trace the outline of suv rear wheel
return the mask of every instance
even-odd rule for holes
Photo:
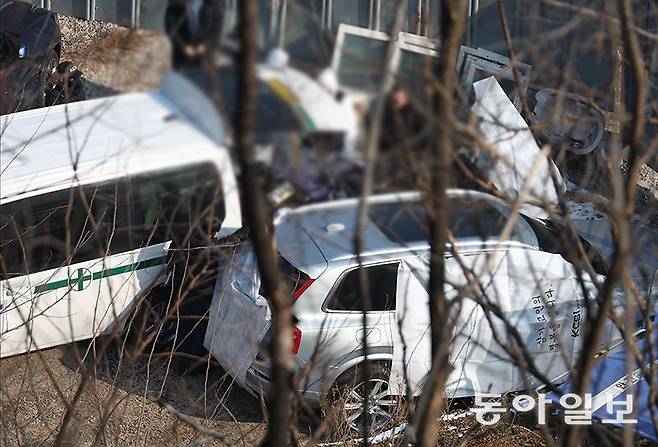
[[[362,433],[365,414],[365,397],[367,392],[367,410],[370,436],[375,435],[393,426],[398,417],[400,406],[400,400],[399,396],[390,395],[388,390],[389,374],[389,368],[379,363],[373,363],[366,367],[361,365],[345,373],[338,378],[330,395],[330,403],[339,413],[339,423],[353,433]]]

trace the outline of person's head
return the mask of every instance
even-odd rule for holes
[[[390,99],[391,105],[394,110],[400,110],[407,106],[410,101],[410,97],[407,91],[403,88],[398,86],[393,88],[390,95]]]
[[[278,47],[273,49],[267,54],[266,59],[266,64],[273,67],[278,68],[284,68],[288,65],[289,61],[289,54],[283,49]]]

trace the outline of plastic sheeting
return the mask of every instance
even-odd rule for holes
[[[498,155],[484,149],[480,151],[476,162],[479,168],[488,175],[493,184],[512,198],[518,197],[536,162],[540,164],[537,177],[531,177],[532,187],[529,198],[542,200],[551,205],[557,205],[558,196],[551,178],[551,170],[556,174],[559,185],[565,185],[554,162],[540,159],[538,157],[544,158],[527,124],[522,117],[495,78],[493,76],[473,83],[476,99],[472,108],[473,112],[480,117],[479,131],[486,140],[497,149]],[[525,213],[538,218],[544,218],[549,216],[542,208],[526,205],[523,209]]]
[[[592,395],[591,410],[594,418],[621,428],[627,423],[628,419],[638,419],[634,426],[638,434],[653,441],[658,441],[658,436],[651,416],[650,401],[650,383],[643,377],[642,372],[634,359],[629,370],[626,366],[626,360],[629,353],[626,346],[622,345],[611,353],[598,361],[591,375],[590,386],[587,392]],[[648,337],[636,343],[637,352],[641,353],[644,360],[643,366],[650,368],[651,362],[656,360],[655,346],[658,341],[658,332],[653,333],[653,352],[651,351]],[[619,412],[627,408],[625,404],[629,394],[633,402],[630,408],[634,414],[621,416]],[[549,393],[548,398],[559,407],[560,396],[554,393]],[[565,393],[572,392],[572,383],[568,382],[559,388]]]
[[[489,314],[490,322],[482,308],[465,288],[468,284],[462,267],[455,257],[446,259],[446,295],[450,301],[459,296],[458,290],[464,290],[459,308],[454,314],[456,323],[450,357],[452,370],[446,385],[446,394],[450,397],[472,396],[481,393],[503,393],[511,390],[534,388],[540,384],[537,378],[529,377],[502,347],[500,343],[512,346],[511,330],[517,330],[526,352],[530,355],[539,371],[552,380],[564,373],[582,349],[583,337],[581,325],[585,318],[585,298],[572,265],[556,254],[508,247],[495,254],[491,263],[486,254],[464,255],[460,257],[466,268],[476,274],[488,300],[499,308],[510,327],[501,319]],[[419,395],[431,367],[431,351],[428,294],[424,287],[429,277],[429,267],[419,259],[403,262],[398,279],[397,316],[401,330],[395,333],[390,387],[393,393],[404,393],[407,382],[415,395]],[[619,338],[618,332],[608,325],[603,344]],[[588,292],[594,297],[594,285],[586,281]],[[483,270],[489,264],[488,273]]]
[[[246,371],[250,367],[258,352],[260,345],[270,324],[271,315],[266,300],[258,295],[260,283],[256,259],[251,243],[245,243],[236,250],[233,257],[227,262],[217,280],[209,313],[209,323],[203,344],[240,386],[245,386]]]

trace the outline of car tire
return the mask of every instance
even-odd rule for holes
[[[169,295],[170,289],[165,287],[157,287],[137,303],[126,320],[122,336],[117,338],[120,350],[125,350],[132,358],[152,351],[160,353],[170,351],[173,347],[176,336],[176,328],[177,322],[174,318],[165,320],[169,312]]]
[[[368,385],[368,405],[370,417],[370,425],[369,432],[371,437],[391,427],[397,420],[400,407],[400,400],[398,396],[387,396],[390,367],[384,363],[374,362],[369,364],[367,368],[362,364],[344,373],[336,380],[328,397],[328,402],[333,413],[331,424],[335,426],[332,431],[343,433],[347,431],[358,437],[363,431],[363,399],[366,381]]]

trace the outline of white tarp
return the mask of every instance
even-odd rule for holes
[[[465,255],[461,257],[466,267],[477,275],[488,299],[497,306],[510,324],[519,334],[525,348],[541,372],[550,379],[554,379],[566,371],[582,348],[583,332],[580,327],[585,318],[585,305],[584,298],[573,267],[559,255],[517,248],[507,248],[497,254],[489,274],[479,275],[487,261],[487,254]],[[446,384],[446,395],[450,397],[472,396],[479,393],[502,393],[511,390],[535,387],[541,383],[536,379],[526,376],[496,340],[496,336],[504,343],[511,344],[510,332],[502,320],[491,315],[491,323],[487,320],[483,308],[465,292],[458,312],[450,358],[453,369]],[[420,393],[431,367],[431,351],[428,294],[424,287],[429,276],[429,267],[419,259],[403,262],[398,279],[397,316],[401,329],[394,336],[391,390],[395,393],[404,393],[405,367],[409,384],[416,396]],[[455,257],[446,259],[446,292],[449,300],[454,300],[467,283],[463,270]],[[620,338],[618,334],[609,324],[601,344]],[[596,296],[592,285],[588,285],[591,295]]]
[[[559,200],[550,174],[552,169],[558,179],[558,184],[563,185],[563,181],[557,168],[552,161],[538,159],[538,157],[544,158],[527,124],[494,77],[487,78],[473,83],[476,99],[472,111],[481,118],[479,130],[483,138],[497,149],[498,154],[493,154],[487,149],[480,150],[477,160],[478,167],[487,174],[494,185],[513,199],[518,196],[536,163],[540,163],[538,174],[530,179],[533,183],[529,198],[541,200],[555,206]],[[523,209],[528,214],[538,218],[547,217],[547,213],[539,207],[527,206]]]
[[[258,275],[256,259],[251,243],[246,243],[236,250],[235,254],[220,271],[214,291],[209,313],[209,322],[204,341],[204,345],[216,359],[221,359],[221,364],[241,386],[245,385],[246,372],[257,355],[261,342],[269,328],[271,315],[266,300],[258,295],[260,280]],[[235,268],[240,270],[236,275]]]

